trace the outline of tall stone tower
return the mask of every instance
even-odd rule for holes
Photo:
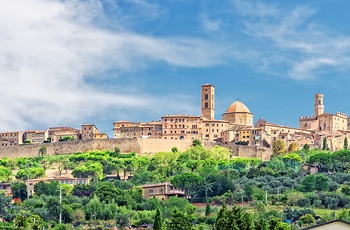
[[[215,96],[215,88],[214,86],[209,84],[204,84],[206,85],[202,85],[202,89],[201,102],[202,106],[201,110],[203,119],[206,120],[214,120],[214,114]]]
[[[314,116],[316,116],[316,117],[324,113],[323,95],[324,94],[315,94],[315,99],[314,112]]]

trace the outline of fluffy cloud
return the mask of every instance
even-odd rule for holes
[[[296,6],[291,9],[282,8],[282,6],[270,5],[265,2],[259,1],[241,1],[237,0],[234,5],[237,12],[241,14],[244,27],[243,31],[257,43],[261,46],[255,48],[260,51],[262,63],[261,70],[266,71],[272,74],[276,71],[282,68],[279,75],[286,75],[297,80],[310,80],[314,79],[319,75],[330,70],[337,72],[345,70],[349,68],[347,64],[350,57],[350,38],[342,35],[317,23],[314,17],[317,12],[316,9],[302,5]]]
[[[129,72],[155,61],[159,61],[177,66],[200,67],[215,65],[223,62],[222,56],[225,50],[214,43],[199,39],[191,39],[178,37],[166,38],[159,38],[141,35],[125,29],[127,17],[119,10],[118,5],[114,5],[115,14],[111,16],[106,14],[104,5],[99,1],[95,0],[85,1],[64,1],[34,0],[30,1],[12,0],[2,2],[0,10],[0,77],[1,85],[0,124],[1,130],[7,130],[33,128],[33,124],[49,126],[59,124],[65,124],[74,122],[81,123],[84,118],[103,113],[117,107],[120,111],[135,108],[141,109],[154,106],[157,100],[159,106],[171,106],[164,100],[160,100],[144,93],[138,92],[125,85],[114,85],[114,89],[120,87],[117,94],[111,89],[102,89],[96,85],[89,83],[89,79],[97,82],[105,80],[101,75],[107,71],[113,69],[123,72]],[[144,1],[134,0],[138,7],[146,7],[155,11],[157,6],[148,4]],[[113,27],[105,23],[110,23],[113,16]],[[184,108],[191,108],[191,105],[183,105]],[[210,52],[206,47],[211,47]]]

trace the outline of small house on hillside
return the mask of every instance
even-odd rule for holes
[[[171,183],[167,182],[163,182],[165,183],[151,184],[142,185],[141,187],[143,191],[143,197],[144,199],[151,198],[157,198],[161,200],[166,200],[170,197],[172,196],[181,197],[186,197],[185,192],[174,187]]]

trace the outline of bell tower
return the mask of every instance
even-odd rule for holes
[[[201,113],[204,120],[214,120],[214,114],[215,96],[215,88],[213,85],[209,84],[206,84],[201,86],[202,87],[201,102]]]
[[[314,112],[314,116],[316,117],[324,113],[324,109],[323,98],[324,97],[323,94],[315,94],[315,99]]]

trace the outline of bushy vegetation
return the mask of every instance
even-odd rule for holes
[[[0,160],[0,178],[3,183],[17,180],[12,186],[13,198],[19,201],[11,205],[11,198],[0,194],[0,215],[7,221],[21,227],[62,229],[85,223],[97,226],[101,223],[118,226],[120,228],[152,223],[157,220],[158,229],[231,229],[235,228],[246,229],[270,229],[286,229],[312,225],[320,218],[314,210],[343,210],[339,216],[329,214],[321,216],[323,221],[336,218],[349,219],[350,187],[348,169],[350,165],[350,151],[344,150],[333,153],[316,149],[312,150],[307,146],[297,152],[292,144],[288,148],[275,146],[277,152],[270,161],[264,162],[255,158],[241,158],[232,156],[228,149],[218,146],[210,150],[203,147],[200,141],[195,141],[188,150],[181,152],[174,146],[169,152],[160,152],[150,156],[139,156],[134,153],[121,153],[119,147],[112,151],[95,151],[81,152],[64,156],[46,156],[44,148],[35,158],[18,158],[12,159],[4,158]],[[22,180],[45,177],[45,170],[55,168],[60,174],[69,172],[75,177],[91,178],[91,185],[62,185],[62,203],[59,199],[59,184],[55,182],[40,182],[34,186],[35,194],[27,200],[27,189]],[[169,181],[176,187],[185,191],[189,199],[172,197],[164,202],[154,198],[143,200],[141,185]],[[239,205],[243,205],[254,212],[248,212],[238,207],[227,208],[226,205]],[[116,180],[106,181],[105,176],[111,174],[115,175]],[[318,168],[318,173],[310,175],[310,168]],[[195,202],[205,203],[203,208],[194,206]],[[62,213],[62,224],[58,225],[60,213]],[[293,223],[289,225],[280,221],[281,219]],[[244,223],[234,221],[239,216]],[[219,211],[215,205],[223,207]]]

